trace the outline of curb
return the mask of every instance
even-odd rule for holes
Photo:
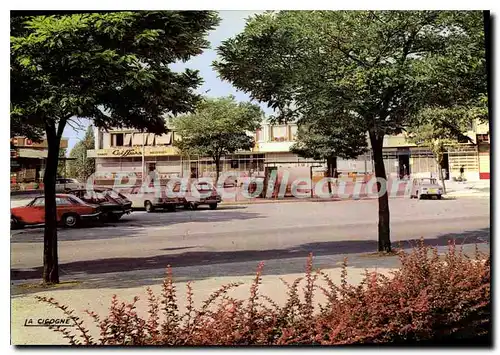
[[[355,199],[351,198],[347,199],[323,199],[319,198],[311,199],[310,198],[306,199],[294,198],[296,199],[262,199],[246,201],[226,201],[221,202],[221,206],[226,205],[240,205],[261,204],[284,203],[289,203],[312,202],[338,202],[349,201],[372,200],[377,200],[377,197],[362,197]],[[390,197],[390,199],[397,199],[404,198],[404,196],[397,196],[393,197]]]
[[[490,197],[490,193],[450,193],[445,196],[450,197],[475,197],[477,198]]]

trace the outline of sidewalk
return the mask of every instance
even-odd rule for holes
[[[478,181],[468,181],[462,182],[450,181],[446,181],[445,184],[448,197],[490,197],[490,180],[480,180]]]
[[[34,295],[52,297],[61,303],[75,310],[76,315],[82,319],[94,338],[99,338],[99,331],[84,310],[88,309],[96,312],[103,318],[107,316],[112,296],[116,293],[119,301],[131,302],[134,296],[139,296],[140,299],[137,304],[137,311],[140,316],[147,317],[147,295],[145,287],[127,288],[111,289],[107,288],[91,289],[50,290],[13,298],[11,298],[11,345],[64,345],[68,344],[61,334],[56,333],[44,327],[24,327],[25,320],[31,318],[35,323],[37,318],[66,318],[61,311],[46,304],[39,303],[34,297]],[[195,307],[200,306],[211,294],[222,286],[231,282],[242,282],[242,285],[228,292],[227,296],[243,300],[247,299],[250,293],[250,286],[255,276],[239,276],[216,277],[193,282],[194,301]],[[305,274],[265,275],[265,269],[259,289],[259,293],[268,296],[280,305],[285,305],[287,287],[279,280],[281,278],[291,284],[296,279]],[[347,281],[352,284],[359,284],[365,273],[365,268],[348,267]],[[186,304],[186,283],[175,283],[178,299],[179,311],[184,312]],[[340,284],[341,267],[323,270],[336,284]],[[326,297],[318,290],[315,294],[315,303],[324,302]],[[377,271],[387,275],[394,269],[382,268],[370,268],[369,271]],[[158,297],[161,292],[161,284],[150,287]],[[318,277],[317,285],[327,286],[325,282]],[[305,282],[303,279],[299,287],[301,298],[303,293],[302,288]]]

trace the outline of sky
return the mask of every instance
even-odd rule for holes
[[[249,95],[235,89],[229,82],[225,82],[218,78],[216,72],[212,69],[211,64],[216,58],[216,48],[220,45],[223,40],[232,37],[240,32],[244,29],[247,17],[264,11],[249,11],[235,10],[233,11],[220,11],[221,22],[217,28],[209,33],[208,39],[211,43],[211,48],[206,50],[200,55],[192,58],[188,61],[184,63],[175,63],[170,67],[176,71],[180,71],[186,68],[195,69],[200,71],[200,76],[204,79],[204,83],[198,88],[198,92],[208,96],[216,97],[234,95],[238,101],[250,101]],[[69,139],[67,152],[68,156],[72,147],[81,139],[82,139],[89,124],[88,120],[82,119],[80,120],[82,128],[75,130],[74,128],[67,126],[63,134],[64,137]],[[261,104],[262,109],[268,114],[272,112],[265,104]]]

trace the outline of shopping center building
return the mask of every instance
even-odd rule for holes
[[[140,180],[143,172],[156,171],[161,180],[175,177],[200,177],[215,176],[215,167],[211,158],[196,156],[184,156],[175,148],[173,143],[177,139],[176,132],[170,132],[160,136],[127,129],[115,129],[108,132],[95,128],[95,150],[88,150],[88,158],[96,158],[96,184],[112,184],[118,174],[130,174]],[[265,123],[254,135],[255,145],[251,151],[241,151],[223,158],[221,172],[233,172],[240,176],[264,176],[267,170],[304,167],[318,173],[325,169],[326,165],[324,161],[302,158],[289,151],[296,138],[297,128],[296,124],[273,125]],[[449,179],[460,176],[460,169],[463,165],[465,178],[469,180],[489,179],[489,126],[485,124],[473,124],[467,134],[473,142],[458,144],[449,148],[444,158],[443,166]],[[384,158],[387,174],[392,177],[411,176],[437,176],[437,165],[429,149],[408,142],[403,135],[385,137],[384,142]],[[373,165],[370,150],[355,160],[338,159],[337,166],[340,173],[344,175],[364,175],[373,173]]]

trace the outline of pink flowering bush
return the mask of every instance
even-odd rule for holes
[[[40,301],[48,303],[60,309],[76,323],[76,328],[53,326],[53,330],[61,333],[72,345],[262,345],[288,345],[303,344],[330,345],[376,343],[390,343],[403,344],[433,342],[450,342],[467,339],[472,341],[488,339],[491,324],[490,293],[490,257],[477,250],[472,258],[465,255],[451,242],[446,254],[438,255],[437,249],[425,246],[423,241],[411,253],[399,252],[401,267],[389,276],[367,272],[359,285],[347,284],[347,264],[345,260],[340,285],[336,285],[327,274],[313,268],[311,255],[307,260],[304,286],[300,297],[300,278],[287,285],[287,301],[281,306],[265,295],[259,293],[263,263],[259,264],[247,301],[240,300],[227,296],[228,291],[240,285],[235,283],[227,284],[214,293],[198,308],[194,307],[191,283],[187,283],[187,304],[185,312],[180,313],[170,266],[164,281],[161,295],[157,296],[147,288],[148,316],[144,318],[136,313],[137,296],[130,305],[119,301],[115,295],[112,299],[109,314],[103,318],[87,310],[100,330],[99,339],[93,339],[81,320],[73,311],[51,298],[37,297]],[[321,292],[326,296],[326,302],[315,308],[314,293]],[[326,286],[317,285],[318,278],[323,279]]]

